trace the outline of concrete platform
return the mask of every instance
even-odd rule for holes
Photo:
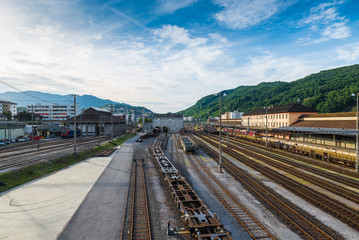
[[[50,175],[28,183],[6,192],[0,194],[0,239],[26,239],[31,240],[46,239],[55,239],[64,228],[68,224],[60,238],[65,239],[116,239],[109,236],[117,236],[117,232],[120,232],[122,216],[118,211],[123,211],[124,200],[126,196],[128,176],[133,152],[133,143],[137,138],[132,138],[124,143],[118,152],[109,157],[97,157],[86,160]],[[112,219],[121,219],[120,222],[109,224]],[[81,217],[86,219],[81,223]],[[100,234],[95,236],[94,231]]]
[[[121,234],[122,222],[127,191],[134,148],[134,143],[137,137],[134,137],[127,141],[121,148],[106,168],[84,200],[81,205],[63,231],[58,239],[84,239],[89,240],[94,239],[119,239]]]

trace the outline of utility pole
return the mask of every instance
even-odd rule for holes
[[[112,141],[114,136],[113,125],[113,104],[111,104],[111,139]]]
[[[227,110],[227,116],[226,114],[227,120],[227,148],[229,148],[229,113]]]
[[[359,172],[359,109],[358,111],[359,103],[359,93],[356,93],[357,100],[356,117],[356,154],[355,171],[358,172]]]
[[[77,152],[77,133],[76,118],[76,106],[77,108],[76,103],[76,97],[79,95],[73,94],[72,95],[74,98],[74,153],[76,156]]]
[[[268,147],[268,113],[267,110],[268,112],[268,107],[265,107],[266,113],[266,147]]]
[[[357,100],[356,117],[356,156],[355,171],[358,172],[359,172],[359,145],[358,147],[359,143],[359,109],[358,111],[359,103],[359,93],[356,94]]]
[[[31,121],[32,121],[31,136],[31,141],[35,140],[34,139],[33,132],[34,116],[34,109],[32,104],[32,117]]]
[[[222,114],[221,107],[221,94],[223,93],[219,93],[219,100],[220,114],[219,112],[220,121],[219,138],[219,153],[220,151],[219,158],[219,171],[220,173],[224,172],[222,170],[222,148],[221,144],[222,138],[221,140],[222,127],[221,112]]]
[[[99,146],[101,146],[101,118],[99,115],[99,133],[98,131],[99,137]]]
[[[142,113],[142,130],[144,133],[145,121],[145,110],[143,106]]]

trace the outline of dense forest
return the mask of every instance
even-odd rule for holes
[[[359,64],[348,66],[319,72],[319,73],[309,75],[301,79],[291,82],[264,82],[254,86],[240,86],[234,89],[221,91],[227,95],[222,100],[222,106],[231,111],[237,110],[241,112],[246,112],[253,109],[267,106],[293,103],[297,102],[315,109],[322,113],[339,112],[344,112],[353,111],[356,107],[356,98],[350,95],[359,92]],[[185,116],[192,116],[196,118],[206,119],[210,116],[219,116],[219,97],[214,95],[209,95],[199,100],[196,104],[189,108],[179,112]]]

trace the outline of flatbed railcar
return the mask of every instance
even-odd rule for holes
[[[218,218],[203,202],[187,182],[182,175],[178,173],[178,171],[167,157],[166,157],[161,148],[163,138],[159,138],[154,144],[152,150],[155,157],[161,169],[165,181],[166,181],[171,192],[171,195],[176,203],[179,210],[182,215],[182,219],[187,223],[189,232],[198,240],[210,240],[214,239],[229,240],[233,240],[230,233],[224,229],[223,225]]]
[[[194,151],[198,150],[198,148],[197,144],[196,144],[187,136],[182,136],[181,139],[181,144],[183,148],[186,152],[196,152]]]

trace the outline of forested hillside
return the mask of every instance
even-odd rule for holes
[[[222,91],[227,94],[222,101],[222,106],[228,108],[229,112],[237,110],[241,112],[246,112],[253,109],[266,106],[293,103],[298,99],[301,104],[314,108],[323,113],[334,112],[352,111],[356,105],[356,98],[350,94],[359,92],[359,64],[355,65],[328,70],[313,74],[292,82],[268,82],[261,83],[255,86],[241,86],[234,89]],[[203,119],[209,116],[218,116],[219,112],[219,101],[218,96],[213,95],[209,95],[199,100],[194,106],[180,112],[186,116],[192,116]]]

